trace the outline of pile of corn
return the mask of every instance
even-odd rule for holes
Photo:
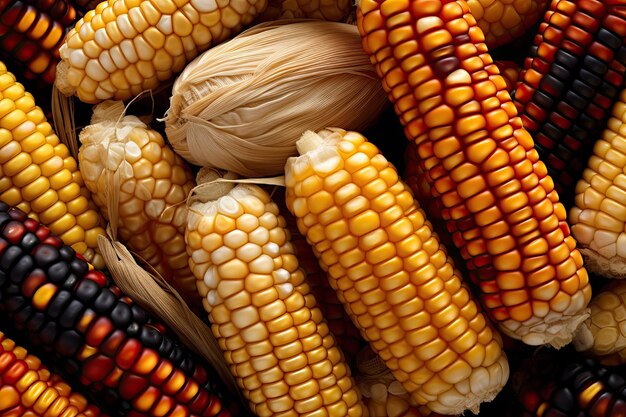
[[[0,0],[0,416],[379,417],[429,417],[472,413],[513,417],[626,416],[626,281],[605,281],[626,275],[626,0],[356,0],[95,0]],[[225,155],[217,146],[229,147],[237,172],[222,172],[200,165],[193,152],[180,156],[163,125],[176,74],[189,83],[178,118],[207,126],[215,115],[195,86],[198,62],[236,79],[240,102],[217,95],[211,104],[222,109],[228,129],[254,119],[253,156],[271,155],[272,172],[249,167],[237,138],[194,143],[196,154]],[[348,116],[314,84],[338,65],[323,48],[249,39],[256,27],[229,42],[241,32],[262,22],[309,27],[311,39],[325,39],[320,25],[303,19],[327,20],[355,36],[349,50],[360,56],[364,70],[342,63],[345,77],[363,77],[381,91],[380,102],[351,100],[359,115],[375,120],[387,93],[390,107],[367,132],[350,131]],[[323,130],[295,121],[299,110],[317,107],[298,102],[293,91],[304,76],[310,77],[311,101],[338,118]],[[269,46],[306,55],[296,72],[288,54],[271,54],[245,78],[231,72],[250,67],[244,58]],[[272,124],[254,112],[271,106]],[[224,81],[210,77],[202,82],[217,90]],[[198,56],[219,43],[232,47],[213,49],[205,61]],[[56,132],[45,116],[51,109],[58,124]],[[563,350],[557,354],[535,346],[546,344]]]

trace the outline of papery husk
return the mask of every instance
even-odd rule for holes
[[[387,99],[368,57],[363,53],[357,27],[348,24],[308,20],[264,23],[249,29],[232,40],[207,51],[190,63],[174,84],[170,105],[165,118],[167,137],[176,152],[193,164],[232,171],[241,175],[254,177],[282,174],[287,157],[296,155],[295,143],[305,129],[318,130],[328,126],[338,126],[352,130],[363,130],[375,121],[387,103]]]

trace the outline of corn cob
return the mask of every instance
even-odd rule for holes
[[[197,201],[191,205],[186,237],[191,258],[190,265],[197,279],[214,332],[234,376],[256,415],[260,417],[276,415],[295,416],[365,416],[366,412],[347,365],[319,309],[295,257],[284,218],[278,213],[278,207],[266,192],[254,185],[220,185],[207,201]]]
[[[0,203],[0,304],[6,315],[19,330],[23,330],[33,344],[40,345],[54,356],[60,367],[77,379],[84,387],[115,405],[116,410],[130,416],[230,416],[216,392],[221,390],[221,383],[216,381],[210,369],[204,367],[171,336],[162,325],[129,299],[100,272],[94,269],[45,227],[30,219],[19,210]]]
[[[75,160],[69,153],[68,148],[59,141],[40,108],[36,106],[33,98],[0,61],[0,201],[18,208],[27,213],[32,218],[45,224],[67,244],[83,255],[97,267],[103,267],[103,261],[97,250],[97,236],[105,232],[101,224],[101,219],[89,201],[89,191],[85,188]]]
[[[189,62],[208,47],[224,40],[236,33],[266,7],[266,0],[231,0],[217,3],[205,0],[153,0],[149,1],[129,0],[112,0],[100,3],[95,9],[88,12],[67,35],[65,42],[60,48],[61,62],[58,67],[56,85],[64,95],[76,94],[79,99],[87,103],[95,103],[108,99],[126,100],[148,89],[153,89],[179,71]]]
[[[82,395],[72,392],[71,387],[67,384],[56,374],[52,374],[46,367],[42,365],[40,359],[30,354],[23,348],[0,332],[0,416],[4,417],[15,416],[25,416],[67,417],[71,416],[90,417],[107,416],[99,412],[97,407],[90,404]]]
[[[529,417],[617,417],[626,415],[626,398],[624,391],[626,384],[624,374],[626,370],[623,366],[619,367],[610,367],[602,365],[590,358],[582,358],[578,356],[563,352],[547,354],[545,351],[533,357],[532,367],[527,367],[514,377],[517,396],[524,409],[518,416]]]
[[[612,115],[600,139],[595,142],[591,158],[576,186],[575,206],[570,210],[569,217],[573,235],[579,243],[580,249],[585,259],[586,268],[590,271],[606,277],[626,278],[626,208],[625,204],[626,184],[624,170],[626,166],[626,90],[623,90],[619,99],[613,107]]]
[[[488,53],[482,33],[463,0],[417,0],[410,2],[390,0],[362,0],[358,20],[365,50],[369,54],[405,128],[406,137],[415,143],[421,169],[456,245],[466,261],[472,280],[480,290],[482,304],[505,333],[528,344],[550,344],[560,346],[569,342],[576,327],[586,316],[586,307],[592,295],[587,273],[566,222],[566,212],[533,145],[533,140],[522,126],[503,79]]]
[[[34,2],[14,1],[5,1],[0,4],[0,59],[11,62],[15,69],[19,69],[25,79],[42,81],[46,84],[53,84],[55,76],[56,64],[59,59],[58,49],[62,42],[67,29],[77,19],[77,12],[67,0],[39,0]]]
[[[442,414],[458,414],[467,409],[476,410],[481,402],[491,400],[505,383],[508,376],[508,362],[502,350],[500,337],[492,329],[455,270],[444,249],[440,244],[406,186],[400,181],[395,170],[372,143],[358,133],[332,129],[318,133],[306,132],[297,144],[301,157],[289,159],[286,166],[287,206],[298,220],[298,228],[307,238],[351,318],[394,375],[416,402]]]
[[[553,0],[535,38],[535,42],[525,63],[515,95],[515,102],[522,118],[523,125],[535,139],[535,146],[546,166],[564,205],[569,208],[572,204],[574,186],[580,177],[591,153],[593,143],[601,133],[613,103],[621,89],[626,71],[626,10],[616,2],[597,0]]]
[[[602,363],[609,364],[626,363],[626,336],[622,330],[626,324],[626,281],[619,280],[611,283],[603,287],[590,303],[590,316],[579,328],[573,341],[576,349],[600,359]]]
[[[138,256],[153,267],[187,299],[200,306],[200,299],[197,294],[196,281],[189,267],[184,236],[186,217],[185,201],[195,182],[191,171],[187,164],[167,146],[161,135],[133,116],[123,116],[124,106],[122,102],[108,102],[95,106],[92,123],[80,133],[81,146],[78,156],[80,171],[93,199],[107,220],[115,218],[119,238]],[[111,180],[116,173],[120,176],[119,184],[115,185]],[[112,199],[112,193],[117,193],[117,199]]]
[[[468,0],[467,3],[471,13],[477,21],[478,25],[485,35],[485,42],[490,49],[513,41],[524,35],[525,31],[535,24],[545,10],[548,0]]]

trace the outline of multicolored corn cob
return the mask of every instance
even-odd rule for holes
[[[604,366],[594,360],[563,352],[556,353],[545,350],[534,356],[530,364],[513,377],[518,399],[523,407],[523,411],[516,415],[522,417],[617,417],[626,415],[626,396],[623,391],[626,389],[625,368]]]
[[[229,416],[228,399],[220,398],[223,391],[222,386],[209,368],[203,366],[168,333],[163,326],[128,298],[101,273],[95,270],[69,247],[47,229],[19,210],[0,203],[0,307],[5,315],[37,345],[52,353],[59,367],[109,404],[113,404],[116,411],[131,417],[146,416]]]
[[[622,1],[584,0],[553,0],[535,38],[535,43],[526,59],[515,95],[515,103],[521,115],[524,127],[534,138],[535,146],[546,166],[564,205],[569,208],[572,204],[574,187],[589,159],[594,142],[600,135],[614,101],[620,93],[626,72],[626,10]]]
[[[134,116],[124,116],[124,106],[122,102],[107,101],[95,107],[91,125],[85,128],[80,134],[81,147],[78,156],[79,166],[87,188],[91,191],[94,200],[107,220],[115,219],[118,236],[138,256],[153,267],[187,299],[200,306],[200,299],[197,294],[196,280],[189,268],[189,259],[184,238],[187,212],[185,202],[190,191],[196,185],[190,167],[165,143],[161,135]],[[113,180],[114,175],[119,175],[119,183]]]
[[[466,0],[471,12],[478,24],[478,25],[485,35],[485,42],[490,49],[513,41],[524,35],[527,29],[534,25],[542,15],[546,8],[548,0]]]
[[[36,106],[33,98],[0,61],[0,201],[18,208],[27,213],[32,218],[45,224],[67,244],[83,255],[98,268],[104,267],[104,262],[97,250],[97,236],[104,233],[102,220],[91,204],[89,192],[84,186],[76,161],[70,154],[68,148],[60,142],[41,109]]]
[[[215,184],[210,194],[191,204],[186,235],[191,260],[190,265],[198,281],[214,334],[223,350],[225,358],[256,415],[262,417],[277,415],[320,417],[325,416],[366,416],[367,413],[343,356],[334,339],[300,268],[290,241],[284,218],[279,214],[278,207],[266,192],[254,185]]]
[[[98,408],[91,404],[81,395],[72,391],[71,387],[63,381],[61,377],[56,374],[52,374],[46,367],[42,365],[40,359],[28,353],[26,349],[20,346],[0,332],[0,416],[5,417],[21,416],[26,417],[44,416],[49,417],[67,417],[71,416],[82,417],[107,417]]]
[[[406,186],[400,181],[394,168],[375,147],[359,134],[338,129],[329,129],[318,133],[306,132],[297,144],[300,157],[289,159],[285,168],[286,196],[287,206],[297,219],[300,232],[305,235],[354,323],[417,404],[425,405],[435,412],[454,415],[469,409],[476,411],[481,402],[492,400],[508,379],[508,362],[502,350],[500,337],[490,326],[455,270],[453,265]]]
[[[623,90],[619,99],[613,107],[612,115],[600,139],[595,142],[593,153],[576,187],[575,206],[570,210],[569,219],[573,235],[577,240],[585,261],[586,268],[590,271],[606,277],[626,278],[626,175],[624,170],[626,166],[626,90]]]
[[[149,1],[129,0],[105,0],[84,16],[68,34],[60,50],[61,60],[57,72],[56,85],[64,95],[76,94],[79,99],[87,103],[95,103],[108,99],[126,100],[148,89],[154,89],[161,82],[170,78],[200,53],[209,47],[234,35],[266,7],[266,0],[229,0],[222,2],[203,0],[153,0]]]
[[[77,18],[77,12],[69,0],[37,0],[33,1],[0,1],[0,59],[6,62],[10,62],[14,71],[18,71],[25,79],[41,81],[51,85],[54,81],[57,61],[60,59],[58,51],[66,32],[66,28],[73,24]]]
[[[586,318],[591,289],[581,256],[567,224],[565,211],[528,132],[523,127],[503,79],[488,52],[482,32],[463,0],[416,0],[409,2],[390,0],[362,0],[357,16],[363,43],[404,126],[407,138],[414,142],[423,180],[427,183],[456,246],[465,260],[472,280],[480,290],[482,304],[505,333],[528,344],[561,346],[569,342],[577,326]]]
[[[590,303],[590,316],[579,328],[573,343],[577,350],[596,357],[604,364],[619,364],[626,363],[626,336],[623,331],[626,325],[626,281],[619,280],[611,283],[603,287]]]

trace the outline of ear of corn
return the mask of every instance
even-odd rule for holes
[[[32,218],[45,224],[67,244],[83,255],[97,267],[104,267],[102,258],[97,251],[97,236],[104,233],[100,217],[90,202],[89,191],[85,188],[75,159],[70,155],[67,147],[61,143],[40,108],[36,106],[33,98],[6,68],[4,64],[0,64],[0,200],[25,212]]]
[[[549,343],[560,346],[569,342],[576,327],[585,318],[591,290],[581,256],[567,226],[565,209],[559,202],[551,179],[533,147],[533,140],[522,126],[503,79],[488,53],[482,33],[463,0],[395,2],[391,0],[362,0],[358,15],[359,25],[365,50],[369,54],[405,128],[406,137],[415,143],[419,164],[454,241],[467,263],[471,278],[480,290],[482,304],[504,332],[529,344]]]
[[[626,278],[626,175],[624,170],[626,166],[626,90],[623,90],[619,99],[613,107],[612,115],[600,139],[595,142],[593,154],[576,186],[575,206],[570,210],[569,218],[573,235],[580,245],[587,269],[605,277]]]
[[[10,63],[25,79],[41,81],[51,85],[54,81],[55,76],[56,64],[59,59],[58,49],[62,42],[67,28],[74,23],[77,17],[77,12],[68,0],[37,0],[35,1],[5,1],[0,4],[0,59]]]
[[[72,391],[71,387],[56,374],[51,373],[41,362],[39,358],[28,353],[26,349],[20,346],[0,332],[0,416],[4,417],[15,416],[38,416],[55,417],[68,416],[93,417],[106,416],[98,408],[91,404],[81,395]]]
[[[457,414],[468,408],[475,410],[481,402],[491,400],[508,379],[508,362],[501,348],[501,339],[492,329],[461,280],[407,187],[399,179],[395,170],[373,144],[357,133],[334,129],[315,134],[308,131],[298,143],[300,158],[290,158],[286,166],[287,206],[298,220],[298,228],[307,238],[351,318],[394,375],[416,402],[442,414]]]
[[[119,238],[138,256],[153,267],[186,298],[199,306],[200,302],[196,288],[196,280],[189,268],[184,233],[187,212],[184,204],[189,193],[195,184],[190,168],[165,142],[161,135],[133,116],[123,116],[124,106],[122,102],[105,102],[95,107],[92,123],[80,133],[81,146],[78,156],[79,166],[86,185],[96,204],[107,219],[114,217]],[[114,175],[119,177],[119,183],[113,180]],[[118,198],[112,198],[113,193],[117,194]]]
[[[58,366],[81,383],[84,388],[103,398],[117,410],[131,416],[230,416],[230,411],[225,408],[221,381],[217,381],[212,371],[201,364],[170,335],[163,326],[128,298],[101,273],[79,258],[71,248],[65,245],[44,226],[27,217],[23,212],[0,203],[0,305],[6,316],[35,344],[52,353]]]
[[[205,202],[197,202],[191,205],[186,235],[191,259],[190,264],[198,282],[215,336],[223,350],[225,358],[256,415],[262,417],[275,415],[296,416],[365,416],[366,412],[347,365],[325,321],[295,256],[285,222],[267,193],[257,186],[240,184],[234,187],[216,183],[218,190]]]
[[[85,103],[95,103],[108,99],[126,100],[148,89],[154,89],[161,82],[170,78],[201,52],[235,34],[266,7],[266,0],[230,0],[223,2],[200,0],[185,0],[181,1],[167,0],[142,1],[134,0],[116,0],[103,2],[84,16],[68,34],[60,50],[62,62],[58,66],[56,84],[60,91],[66,95],[75,94]]]
[[[535,43],[526,59],[515,95],[515,102],[521,115],[524,126],[533,137],[540,157],[545,163],[563,203],[569,208],[572,203],[574,187],[586,165],[592,149],[592,144],[600,135],[610,111],[613,102],[620,93],[626,72],[626,11],[621,6],[600,0],[553,0],[535,38]]]
[[[622,330],[626,324],[626,281],[620,280],[605,286],[595,295],[590,304],[590,317],[581,325],[573,342],[576,349],[599,358],[603,363],[610,364],[626,363],[626,337]]]
[[[524,409],[523,413],[515,414],[521,417],[614,417],[626,415],[626,399],[623,392],[626,382],[624,375],[625,368],[605,366],[590,358],[585,358],[566,352],[555,353],[545,350],[535,355],[530,365],[525,367],[515,376],[517,396]]]
[[[471,13],[477,21],[478,25],[485,35],[485,43],[491,48],[511,42],[521,37],[542,15],[545,10],[548,0],[518,0],[514,1],[502,0],[468,0],[467,3],[470,9]]]

